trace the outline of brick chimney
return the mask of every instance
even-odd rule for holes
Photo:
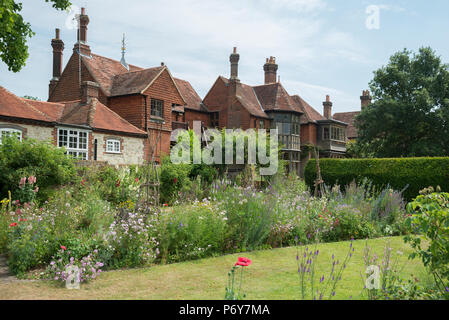
[[[54,40],[53,38],[51,42],[51,43],[53,50],[53,76],[50,82],[49,89],[49,96],[51,95],[54,89],[58,83],[62,73],[64,43],[60,38],[60,29],[56,29],[55,34],[56,32]]]
[[[264,65],[265,77],[265,84],[269,84],[276,83],[277,78],[277,74],[278,66],[276,63],[276,59],[275,57],[271,57],[266,59],[266,64]]]
[[[86,104],[90,103],[93,98],[94,98],[98,99],[99,95],[99,84],[95,82],[87,81],[83,81],[81,87],[81,93],[80,91],[81,97],[81,104],[85,105]]]
[[[240,56],[237,52],[237,48],[235,47],[233,48],[233,52],[230,56],[231,69],[231,73],[230,80],[233,81],[239,82],[240,81],[238,78],[238,64],[240,57]]]
[[[362,96],[360,97],[361,101],[361,106],[362,110],[366,107],[371,104],[372,100],[372,96],[371,98],[369,90],[366,90],[362,91]]]
[[[324,106],[323,112],[323,116],[327,119],[332,119],[332,107],[333,105],[331,101],[330,100],[330,96],[328,95],[326,96],[326,100],[327,101],[323,102],[323,108]]]
[[[78,37],[78,41],[75,45],[74,51],[75,49],[75,51],[79,50],[81,54],[85,55],[90,56],[91,52],[89,45],[87,43],[87,32],[88,28],[87,27],[90,21],[88,15],[86,15],[86,11],[85,8],[81,8],[81,13],[79,16],[79,22]]]

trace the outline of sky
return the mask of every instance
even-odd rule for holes
[[[55,28],[61,28],[61,37],[65,43],[64,66],[68,61],[76,40],[76,31],[71,20],[76,10],[84,6],[90,19],[88,30],[88,41],[93,53],[120,60],[122,35],[126,34],[126,59],[128,63],[146,68],[158,66],[164,61],[173,76],[188,80],[203,99],[219,75],[229,77],[230,70],[229,59],[233,47],[237,47],[240,55],[239,76],[241,82],[251,85],[263,85],[264,77],[263,66],[267,57],[274,56],[279,66],[278,74],[283,85],[291,95],[298,94],[320,112],[326,95],[330,95],[334,112],[360,111],[360,96],[363,90],[368,89],[374,71],[387,64],[390,56],[406,48],[415,52],[424,46],[431,46],[445,63],[449,63],[449,20],[447,16],[449,1],[443,0],[256,0],[73,0],[72,12],[58,11],[43,0],[22,0],[24,20],[30,23],[36,35],[28,42],[30,56],[25,67],[18,73],[9,72],[4,63],[0,61],[0,85],[20,96],[31,95],[46,101],[48,97],[48,85],[52,75],[52,55],[51,40],[54,36]]]

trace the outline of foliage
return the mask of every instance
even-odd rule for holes
[[[216,212],[209,202],[206,200],[202,202],[195,202],[190,206],[176,207],[172,209],[168,209],[160,213],[158,220],[155,237],[160,245],[160,254],[159,259],[164,263],[169,263],[202,258],[222,253],[224,245],[226,222],[224,213]]]
[[[56,256],[52,257],[52,260],[47,268],[46,272],[50,279],[56,281],[60,281],[64,283],[68,280],[70,280],[71,272],[69,271],[70,267],[77,267],[79,272],[78,274],[74,273],[74,277],[78,277],[75,281],[79,283],[85,283],[96,278],[102,271],[101,269],[104,265],[102,262],[98,261],[98,250],[95,250],[84,257],[77,259],[73,256],[71,254],[70,250],[61,248],[58,252]]]
[[[297,254],[296,258],[300,287],[300,291],[301,299],[321,300],[326,299],[330,300],[335,296],[338,283],[342,280],[342,276],[355,250],[351,241],[350,246],[344,260],[340,262],[341,261],[335,259],[335,255],[332,255],[332,259],[331,263],[332,267],[328,275],[322,275],[319,279],[319,284],[317,281],[316,265],[318,264],[319,251],[315,242],[315,249],[311,250],[306,246],[302,246],[302,253],[297,248]]]
[[[411,200],[419,195],[419,191],[430,186],[439,186],[444,190],[449,190],[449,158],[400,158],[396,159],[320,159],[321,176],[327,185],[332,186],[338,184],[345,186],[350,184],[353,180],[359,183],[368,178],[378,190],[387,187],[397,190],[403,190],[404,199]],[[316,168],[313,160],[308,162],[305,171],[305,179],[308,185],[312,187],[316,178]]]
[[[68,183],[74,178],[76,171],[72,160],[65,155],[63,149],[60,149],[49,143],[28,139],[21,142],[14,138],[11,137],[3,139],[0,149],[0,181],[2,181],[0,188],[0,197],[6,197],[10,190],[14,197],[16,192],[20,189],[19,182],[22,178],[32,176],[37,177],[37,184],[39,191],[38,200],[45,201],[51,193],[53,188]]]
[[[421,48],[417,54],[406,49],[393,55],[386,66],[374,72],[374,78],[369,85],[373,93],[374,101],[371,105],[363,109],[361,113],[356,119],[356,125],[358,129],[358,148],[364,150],[368,154],[372,153],[376,157],[410,157],[433,156],[449,156],[449,129],[447,125],[449,118],[449,68],[447,64],[443,64],[440,57],[430,48]]]
[[[22,8],[22,3],[19,3],[15,0],[3,0],[0,4],[0,57],[8,67],[9,71],[18,72],[22,69],[29,55],[27,43],[27,38],[31,38],[34,34],[29,23],[25,22],[21,14]],[[44,0],[47,2],[52,2],[53,7],[60,10],[66,10],[71,4],[69,0]]]
[[[161,188],[161,203],[173,204],[176,200],[179,192],[185,192],[189,190],[191,185],[191,182],[189,178],[192,169],[192,165],[188,164],[173,164],[168,156],[162,159],[161,170],[161,174],[160,178]]]
[[[449,287],[449,193],[435,193],[433,189],[427,189],[413,202],[408,205],[407,209],[411,216],[407,221],[408,226],[419,235],[410,235],[405,238],[406,242],[410,243],[415,252],[409,256],[412,260],[416,257],[420,257],[423,263],[431,273],[440,292],[445,294],[449,299],[449,293],[447,288]],[[421,234],[425,241],[422,241]]]

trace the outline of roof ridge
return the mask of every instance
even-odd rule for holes
[[[132,71],[127,72],[119,74],[114,75],[114,78],[120,76],[128,75],[134,73],[142,72],[145,71],[152,70],[160,68],[166,68],[166,66],[160,66],[158,67],[152,67],[144,69]]]
[[[93,56],[95,56],[105,59],[115,62],[118,62],[116,63],[120,64],[122,63],[118,60],[117,60],[107,57],[97,54],[93,53],[90,54]],[[131,64],[127,64],[130,66],[142,69],[143,69],[145,68],[141,67]],[[125,66],[124,68],[126,69]]]

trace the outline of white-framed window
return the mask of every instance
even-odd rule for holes
[[[65,147],[67,151],[67,154],[76,158],[83,160],[88,160],[88,132],[82,130],[72,129],[58,128],[58,147]]]
[[[0,144],[2,144],[2,139],[5,137],[16,136],[20,142],[21,140],[22,142],[22,131],[17,129],[9,128],[0,128]]]
[[[117,153],[117,154],[121,153],[121,144],[120,140],[114,139],[108,139],[106,142],[106,152],[111,153]]]

